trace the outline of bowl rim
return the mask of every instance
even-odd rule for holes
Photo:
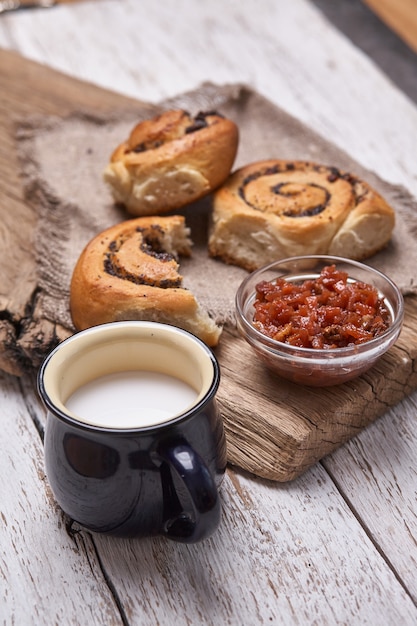
[[[322,359],[331,356],[342,358],[370,351],[391,337],[397,338],[402,326],[404,315],[404,297],[397,285],[383,272],[362,262],[344,257],[328,255],[299,255],[276,260],[260,267],[249,274],[240,284],[235,295],[235,308],[239,321],[244,325],[246,339],[251,334],[253,340],[257,340],[277,354],[283,354],[287,356]],[[255,276],[272,269],[282,264],[308,260],[329,261],[348,264],[376,275],[388,284],[394,292],[398,302],[398,312],[387,329],[380,335],[363,343],[339,348],[311,348],[296,346],[275,340],[262,333],[248,320],[243,311],[243,302],[241,303],[246,286],[253,280]]]

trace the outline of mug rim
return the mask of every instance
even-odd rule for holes
[[[74,427],[93,432],[124,436],[134,433],[150,433],[174,426],[190,419],[200,412],[207,404],[213,400],[220,384],[220,367],[217,359],[213,352],[204,342],[187,330],[168,324],[158,322],[135,320],[125,320],[105,323],[85,329],[76,332],[59,343],[44,359],[38,371],[37,382],[38,393],[47,409],[53,416]],[[120,428],[96,424],[79,419],[64,411],[54,403],[47,391],[44,381],[45,372],[50,362],[63,346],[76,340],[80,336],[102,331],[103,328],[117,327],[119,328],[128,326],[142,328],[159,328],[163,327],[187,337],[200,346],[210,360],[213,368],[213,374],[211,382],[205,394],[192,406],[181,413],[159,423],[142,426]]]

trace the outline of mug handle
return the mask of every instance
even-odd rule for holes
[[[216,529],[220,521],[221,511],[220,500],[215,482],[209,470],[197,452],[183,439],[177,439],[160,442],[158,452],[160,459],[166,463],[164,471],[163,463],[160,468],[163,488],[164,504],[164,519],[163,532],[168,538],[185,543],[193,543],[206,538]],[[184,511],[177,496],[171,474],[170,469],[174,470],[183,483],[190,496],[193,509],[193,517]]]

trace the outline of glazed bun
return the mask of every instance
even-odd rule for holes
[[[130,320],[147,320],[171,324],[189,331],[197,336],[209,346],[216,346],[222,331],[200,306],[192,293],[181,286],[182,280],[177,259],[179,255],[189,256],[191,252],[191,243],[188,229],[182,216],[138,218],[126,221],[113,226],[99,234],[85,247],[74,269],[70,289],[70,309],[73,322],[77,330],[113,321]]]
[[[143,121],[134,127],[128,139],[116,148],[104,172],[104,180],[108,183],[115,201],[124,204],[129,213],[140,216],[161,214],[176,210],[206,195],[221,185],[230,173],[237,152],[238,140],[238,129],[235,123],[214,112],[199,113],[194,117],[182,110],[170,110],[152,119]]]
[[[292,256],[315,254],[327,254],[361,260],[373,255],[387,244],[391,237],[395,222],[394,211],[377,192],[365,182],[349,174],[334,168],[307,162],[295,161],[271,160],[250,164],[236,171],[214,195],[213,215],[209,238],[209,255],[251,271],[275,260]]]

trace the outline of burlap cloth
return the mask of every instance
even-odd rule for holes
[[[25,120],[18,128],[18,145],[24,179],[26,196],[36,207],[39,217],[35,240],[41,303],[44,317],[71,330],[72,326],[69,310],[69,284],[75,263],[84,246],[92,237],[112,224],[132,217],[113,204],[110,194],[102,179],[102,172],[114,148],[126,138],[134,123],[149,116],[149,105],[145,108],[139,104],[135,116],[116,112],[106,119],[81,111],[65,119],[39,116]],[[392,241],[385,250],[367,261],[390,276],[406,295],[416,291],[417,257],[417,203],[404,188],[386,183],[322,137],[246,86],[204,84],[197,90],[184,94],[155,106],[155,113],[167,108],[180,107],[195,113],[201,110],[216,109],[236,122],[240,130],[240,142],[235,168],[254,161],[271,158],[306,159],[341,168],[363,178],[377,189],[397,211],[397,221]],[[234,292],[247,272],[209,258],[207,251],[207,227],[210,208],[210,197],[184,210],[194,243],[192,259],[180,262],[185,287],[191,289],[202,305],[221,323],[234,321]]]

